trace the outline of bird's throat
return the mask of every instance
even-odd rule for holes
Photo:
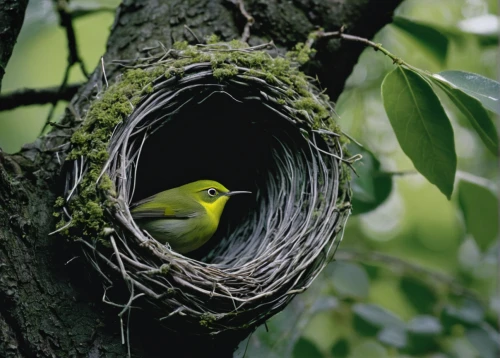
[[[211,203],[202,201],[200,203],[204,208],[205,209],[208,216],[217,226],[219,222],[226,203],[228,201],[229,197],[222,196],[217,200],[216,201]]]

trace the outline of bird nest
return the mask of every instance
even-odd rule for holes
[[[266,51],[271,44],[253,47],[234,41],[193,46],[178,42],[172,49],[150,49],[148,56],[133,63],[120,63],[125,69],[114,84],[100,91],[90,107],[82,126],[72,135],[72,149],[67,158],[66,188],[64,197],[57,201],[64,214],[57,230],[79,241],[86,256],[109,287],[120,282],[128,287],[130,296],[112,299],[105,292],[104,301],[123,308],[120,316],[135,306],[144,306],[167,326],[176,331],[200,334],[213,334],[228,330],[248,329],[260,324],[284,308],[294,295],[304,291],[332,258],[341,238],[343,227],[350,212],[349,176],[343,150],[343,139],[334,119],[334,113],[327,98],[296,67],[305,49],[300,47],[286,57],[273,57]],[[216,235],[201,249],[189,255],[182,255],[159,243],[135,224],[129,208],[130,204],[154,193],[200,179],[217,180],[232,190],[251,190],[253,195],[228,202]]]

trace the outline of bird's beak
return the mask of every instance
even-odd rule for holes
[[[231,196],[239,194],[250,194],[253,192],[249,191],[230,191],[225,194],[225,195],[230,197]]]

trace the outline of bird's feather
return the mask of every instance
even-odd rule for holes
[[[182,196],[174,192],[170,192],[168,196],[168,201],[162,198],[165,196],[165,192],[163,192],[139,201],[132,205],[131,212],[133,219],[150,218],[165,218],[186,219],[198,216],[200,213],[205,212],[203,206],[194,200],[183,195]],[[175,200],[177,195],[179,195],[179,200]]]

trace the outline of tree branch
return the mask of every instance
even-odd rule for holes
[[[73,19],[69,7],[68,0],[53,0],[56,6],[60,21],[60,25],[65,29],[68,48],[68,59],[62,82],[59,87],[59,92],[61,93],[65,91],[69,77],[70,70],[74,64],[78,64],[83,75],[87,78],[89,77],[88,73],[85,67],[84,63],[79,54],[73,23]],[[57,103],[57,99],[52,101],[52,105],[40,134],[43,134],[50,123]]]
[[[75,33],[73,25],[73,21],[67,0],[54,0],[59,17],[60,21],[60,25],[65,29],[68,47],[68,68],[78,63],[83,74],[88,78],[88,73],[81,58],[79,54]]]
[[[62,100],[69,101],[77,92],[82,83],[76,83],[68,85],[60,91],[60,87],[58,86],[38,89],[24,89],[0,95],[0,111],[9,110],[14,109],[18,107],[32,105],[39,105],[57,102],[57,101]]]

